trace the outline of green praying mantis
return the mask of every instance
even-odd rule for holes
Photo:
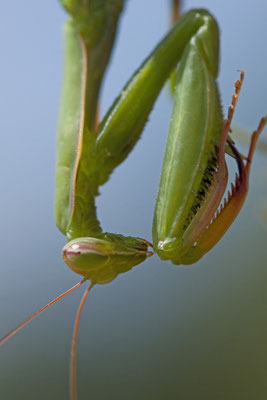
[[[173,110],[155,209],[153,227],[153,248],[162,260],[170,260],[175,264],[191,264],[196,262],[219,241],[239,212],[247,194],[250,165],[257,138],[267,120],[263,118],[258,129],[253,136],[248,156],[244,162],[229,135],[230,124],[243,79],[243,72],[237,84],[227,120],[223,121],[217,85],[219,37],[216,22],[206,10],[192,10],[182,17],[172,30],[161,42],[132,77],[99,125],[96,124],[97,108],[91,97],[97,98],[99,83],[94,77],[94,67],[101,78],[102,72],[98,66],[91,65],[97,57],[87,44],[85,39],[78,37],[74,18],[66,27],[66,68],[59,128],[55,211],[58,228],[66,235],[68,242],[63,251],[63,258],[70,268],[84,276],[93,283],[105,283],[115,278],[118,274],[117,268],[122,271],[142,262],[152,253],[147,250],[149,244],[146,240],[102,232],[96,216],[95,200],[99,187],[105,183],[114,169],[125,159],[139,138],[158,94],[175,66],[180,62]],[[217,215],[215,215],[226,189],[228,178],[225,156],[226,152],[236,159],[240,171],[228,200]],[[69,70],[74,59],[79,60],[73,69]],[[119,8],[122,2],[109,2]],[[71,12],[75,13],[75,9],[67,8]],[[105,64],[101,58],[100,65]]]
[[[120,13],[125,3],[121,0],[95,1],[61,1],[71,16],[65,27],[65,72],[58,133],[55,213],[57,225],[68,241],[63,250],[63,258],[71,269],[84,277],[75,288],[87,279],[91,282],[82,300],[76,321],[72,351],[71,386],[72,399],[76,396],[75,370],[76,344],[80,313],[87,294],[93,285],[110,282],[120,274],[143,262],[155,252],[163,260],[170,260],[174,265],[195,263],[220,240],[238,214],[247,195],[251,161],[257,139],[267,121],[266,117],[262,119],[257,130],[253,133],[247,158],[239,153],[229,134],[232,118],[243,80],[241,71],[226,121],[223,120],[217,83],[219,43],[219,36],[216,21],[206,10],[193,10],[184,15],[133,75],[102,121],[98,122],[99,91],[112,49]],[[114,169],[125,160],[139,139],[149,115],[161,89],[179,62],[173,110],[155,208],[153,226],[153,245],[144,239],[124,236],[112,233],[103,233],[96,215],[95,200],[101,187],[109,178]],[[226,152],[236,160],[239,172],[228,199],[219,207],[225,192],[228,178],[225,156]],[[2,339],[1,343],[15,333],[16,329]],[[56,298],[52,303],[71,291],[73,288]]]

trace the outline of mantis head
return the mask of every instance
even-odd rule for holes
[[[148,245],[153,246],[144,239],[130,237],[126,237],[116,234],[102,233],[94,237],[87,237],[75,239],[67,243],[63,249],[62,255],[64,260],[72,270],[84,276],[94,283],[107,283],[114,279],[119,274],[128,271],[134,266],[142,263],[145,259],[153,254],[153,252],[148,251]]]

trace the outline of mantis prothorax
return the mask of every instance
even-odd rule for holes
[[[257,130],[253,133],[247,158],[239,153],[229,135],[232,118],[244,76],[243,71],[235,85],[235,92],[225,122],[222,115],[219,93],[217,86],[219,43],[219,34],[216,22],[210,13],[204,9],[193,10],[182,16],[173,28],[152,52],[125,86],[101,123],[98,125],[98,96],[103,76],[113,46],[118,18],[123,6],[123,0],[86,0],[61,0],[62,3],[73,17],[65,25],[65,68],[63,92],[58,132],[55,213],[57,226],[66,236],[68,241],[63,250],[63,258],[70,268],[85,278],[74,289],[86,280],[92,281],[81,304],[92,286],[97,283],[106,283],[140,263],[153,254],[147,247],[152,247],[162,260],[170,260],[175,264],[191,264],[196,262],[216,244],[228,229],[238,214],[247,195],[250,167],[257,139],[267,121],[267,117],[262,119]],[[112,233],[103,233],[96,216],[95,199],[101,186],[106,182],[112,172],[129,154],[139,139],[154,103],[166,81],[179,62],[179,67],[174,98],[174,106],[171,120],[155,209],[153,225],[153,245],[143,239],[124,236]],[[228,178],[225,156],[226,152],[236,160],[239,172],[227,200],[219,207],[225,192]],[[75,389],[75,353],[80,307],[75,327],[72,357],[72,399],[76,398]],[[1,340],[1,344],[25,324],[24,323]]]

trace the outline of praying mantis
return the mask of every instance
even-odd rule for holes
[[[191,264],[197,261],[219,241],[239,213],[247,194],[251,162],[257,140],[267,121],[267,117],[263,118],[253,135],[248,155],[245,162],[228,135],[238,97],[244,77],[243,71],[236,85],[236,90],[224,125],[217,85],[219,36],[216,22],[206,10],[192,10],[182,17],[172,30],[152,52],[132,77],[97,128],[96,121],[98,91],[106,63],[99,54],[103,54],[107,39],[103,32],[95,47],[90,43],[96,41],[92,32],[95,26],[85,29],[80,14],[85,15],[90,3],[81,6],[62,1],[73,18],[66,27],[66,69],[59,129],[55,211],[57,226],[67,236],[68,243],[63,250],[63,258],[70,268],[95,284],[108,282],[117,276],[116,268],[127,269],[145,260],[152,252],[147,250],[149,244],[163,260],[170,260],[175,264]],[[96,215],[95,200],[99,186],[106,182],[113,170],[126,158],[137,142],[160,90],[177,62],[180,62],[174,106],[155,210],[153,226],[153,245],[142,239],[107,233],[103,233]],[[227,152],[237,161],[239,173],[226,201],[217,214],[216,213],[226,189],[228,174],[225,158],[226,145],[230,146]],[[114,7],[115,23],[123,4],[122,0],[106,6]],[[112,35],[108,32],[108,55],[112,44]],[[77,65],[72,67],[75,59]]]
[[[119,272],[123,272],[132,266],[135,265],[136,261],[143,261],[146,257],[152,254],[147,250],[147,246],[148,242],[142,239],[135,239],[133,238],[129,239],[114,235],[113,234],[109,235],[101,236],[96,219],[93,220],[94,226],[92,230],[94,235],[89,236],[93,239],[81,241],[77,239],[77,237],[88,237],[87,234],[88,233],[87,228],[81,228],[80,223],[82,221],[75,220],[75,216],[74,219],[73,226],[71,226],[70,233],[66,231],[65,225],[60,223],[59,224],[64,233],[67,233],[67,236],[70,241],[66,246],[63,251],[64,258],[74,271],[81,273],[86,277],[90,277],[93,283],[105,283],[113,279],[118,274],[116,270],[108,270],[103,272],[102,265],[103,257],[107,257],[107,247],[109,252],[113,250],[113,249],[108,248],[108,244],[113,244],[115,240],[115,256],[120,259],[119,266]],[[91,189],[93,192],[92,197],[90,200],[90,206],[91,204],[91,200],[94,200],[98,187],[99,187],[98,182],[102,184],[113,169],[117,162],[119,162],[126,157],[125,154],[119,152],[118,148],[112,149],[113,143],[108,143],[111,147],[112,152],[108,147],[108,151],[104,146],[102,141],[109,140],[109,125],[106,129],[105,122],[103,131],[100,130],[97,136],[101,138],[99,145],[94,143],[93,145],[89,144],[89,147],[94,145],[94,150],[92,150],[92,158],[95,158],[95,166],[93,163],[91,158],[91,165],[88,169],[92,168],[91,176],[92,176],[98,181]],[[154,233],[154,242],[158,244],[156,244],[158,254],[164,259],[168,259],[172,260],[176,264],[184,264],[194,262],[199,258],[199,254],[193,255],[187,252],[187,244],[185,250],[185,252],[181,257],[185,256],[188,258],[180,260],[178,255],[176,253],[176,249],[181,247],[179,241],[182,237],[178,235],[173,238],[176,242],[175,249],[171,248],[166,250],[166,246],[164,242],[162,246],[161,244],[165,239],[161,237],[162,233],[161,225],[165,225],[164,221],[160,224],[156,221],[159,219],[158,215],[161,215],[164,210],[169,211],[171,210],[171,207],[166,207],[164,202],[160,200],[161,192],[162,190],[164,192],[170,189],[165,189],[163,184],[160,184],[159,197],[157,203],[153,229]],[[209,208],[208,212],[204,210],[204,218],[201,214],[198,220],[199,215],[195,217],[191,215],[189,217],[190,221],[188,223],[191,231],[207,222],[207,219],[211,219],[209,213],[211,212]],[[242,158],[239,153],[235,153],[235,149],[233,144],[228,137],[228,151],[232,156],[234,155],[238,160],[240,169],[242,169]],[[223,131],[222,124],[222,118],[218,111],[214,110],[214,115],[210,118],[215,120],[220,121],[220,129],[218,129],[218,138],[224,132],[225,134],[228,133],[228,128]],[[110,166],[108,165],[109,161],[104,160],[102,166],[103,154],[104,152],[113,154],[112,151],[113,151],[115,155],[115,161],[111,159]],[[96,124],[96,110],[93,113],[93,117],[89,115],[89,121],[88,123],[92,130]],[[79,261],[80,256],[77,252],[82,252],[86,251],[84,259],[88,257],[93,259],[91,261],[84,263],[83,259],[80,260]],[[198,196],[197,189],[193,190],[190,193],[187,188],[185,191],[191,198]],[[93,267],[91,276],[88,270],[88,265],[94,267],[99,261],[99,270],[95,271]],[[221,148],[225,145],[223,144],[215,137],[215,143],[216,147]],[[75,188],[75,196],[82,197],[79,192],[78,186],[75,185],[79,183],[75,183],[74,188]],[[66,189],[64,185],[57,184],[57,190],[64,191],[66,194]],[[217,208],[218,204],[214,201],[214,197],[220,197],[216,192],[216,196],[213,193],[212,199],[214,202],[212,209]],[[115,124],[118,117],[118,123],[122,123],[123,119],[119,118],[115,110],[114,116],[115,114]],[[78,154],[77,147],[70,146],[68,142],[68,147],[75,151],[76,156]],[[63,207],[60,205],[58,205],[59,211],[63,210],[66,211],[67,207]],[[126,153],[131,150],[132,142],[126,148]],[[79,166],[74,162],[75,166],[72,170],[77,172]],[[195,243],[197,238],[193,237],[188,241]],[[167,241],[167,248],[172,241],[173,237],[169,237],[172,239]],[[168,76],[168,72],[163,79],[162,85],[166,80]],[[140,114],[136,113],[135,117],[140,120]],[[221,150],[221,158],[224,157],[224,150]],[[124,102],[121,107],[125,113],[125,108]],[[216,102],[216,88],[213,95]],[[141,119],[146,119],[146,114],[145,116],[141,114]],[[136,124],[136,120],[130,122],[135,126]],[[168,179],[163,178],[163,182],[169,182]],[[190,226],[191,221],[196,221],[195,224]],[[144,84],[144,81],[141,81],[140,86],[141,88]],[[190,19],[186,21],[186,26],[190,23]],[[110,122],[109,116],[106,117],[106,121]],[[225,186],[220,187],[220,194]],[[135,93],[133,99],[136,99],[138,97]],[[81,162],[85,162],[81,154]],[[212,203],[209,198],[208,207]],[[120,157],[119,161],[116,160],[117,155]],[[78,231],[79,235],[76,237],[76,229]],[[169,216],[166,216],[165,219],[169,221]],[[173,170],[173,166],[169,166],[169,169]],[[179,124],[179,121],[175,121],[174,124]],[[171,139],[168,139],[168,144],[171,143]],[[105,140],[105,132],[107,132],[106,136],[107,138]],[[224,168],[223,160],[222,162],[222,168]],[[185,71],[189,70],[184,66]],[[202,169],[205,173],[205,168],[202,167]],[[105,170],[107,164],[109,168]],[[68,179],[69,184],[72,179]],[[76,211],[72,211],[74,216]],[[184,42],[187,44],[189,39]],[[178,98],[177,102],[182,101]],[[214,85],[214,82],[212,81],[211,85]],[[96,108],[96,102],[93,106]],[[207,160],[202,163],[206,164]],[[81,211],[78,209],[77,214]],[[132,102],[129,106],[133,106]],[[216,156],[215,152],[212,156]],[[218,164],[218,160],[214,162]],[[88,248],[89,250],[89,254],[87,254]],[[86,221],[86,218],[81,220]],[[128,99],[126,97],[126,104]],[[119,108],[118,113],[121,112]],[[137,139],[130,139],[134,141]],[[77,181],[80,180],[78,176]],[[162,235],[166,237],[165,233]],[[198,121],[195,122],[199,125]],[[75,204],[80,200],[78,199]],[[114,122],[111,120],[111,124]],[[122,140],[125,140],[124,136]],[[89,190],[86,187],[85,190]],[[167,202],[170,202],[169,198]],[[84,244],[85,248],[82,248]],[[190,169],[187,171],[191,172]],[[72,231],[75,232],[73,235]],[[191,16],[193,13],[191,11]],[[87,171],[87,166],[85,168]],[[189,208],[187,204],[187,209]],[[177,233],[175,231],[175,236]],[[195,156],[192,157],[195,159]],[[168,68],[172,68],[168,66]],[[194,99],[197,101],[198,99]],[[263,122],[261,126],[263,126]],[[116,124],[115,128],[117,128]],[[224,139],[226,140],[226,136]],[[225,171],[224,175],[226,175]],[[174,251],[175,253],[173,257]],[[183,61],[186,62],[187,60]],[[105,262],[106,265],[106,259]]]

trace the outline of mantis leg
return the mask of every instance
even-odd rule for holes
[[[228,197],[224,201],[216,215],[210,224],[206,229],[199,237],[197,241],[197,253],[200,255],[192,262],[195,262],[213,247],[215,246],[229,228],[239,213],[245,201],[249,188],[249,178],[252,160],[258,138],[267,123],[267,117],[263,117],[260,122],[257,129],[253,132],[247,158],[245,162],[233,143],[229,143],[236,157],[239,173],[234,184],[231,185],[231,192],[228,192]]]
[[[203,41],[203,50],[206,54],[211,72],[216,78],[218,71],[218,63],[219,41],[218,28],[216,23],[212,16],[205,10],[191,10],[181,18],[169,33],[152,52],[132,77],[123,89],[103,120],[99,127],[94,151],[100,164],[97,170],[99,185],[103,184],[108,178],[113,169],[121,163],[128,155],[140,137],[146,122],[160,91],[173,70],[181,59],[189,42],[200,35],[206,38]],[[198,64],[194,66],[194,70],[198,71]]]
[[[219,196],[216,196],[216,189],[208,191],[207,199],[211,193],[212,200],[209,203],[209,207],[202,206],[203,212],[199,212],[198,224],[186,232],[185,239],[190,237],[190,242],[188,248],[188,253],[182,258],[181,263],[186,264],[190,264],[197,261],[212,248],[215,246],[229,228],[239,213],[243,205],[247,195],[249,187],[249,177],[252,160],[258,138],[267,122],[267,116],[261,119],[257,129],[253,132],[247,157],[244,158],[238,151],[232,141],[228,139],[228,143],[235,157],[237,164],[239,173],[236,177],[235,184],[231,184],[231,192],[229,192],[227,197],[218,209],[223,193]],[[224,123],[222,145],[220,148],[219,160],[219,167],[216,174],[219,178],[223,175],[224,165],[224,155],[225,145],[237,102],[244,78],[244,74],[241,70],[241,78],[235,84],[235,93],[232,98],[232,103],[228,110],[228,116]],[[217,188],[217,192],[221,189],[217,178],[213,181]],[[202,225],[199,221],[202,217]]]
[[[60,0],[63,5],[71,15],[64,28],[65,46],[65,66],[62,95],[58,127],[57,144],[56,184],[55,197],[55,217],[58,228],[66,235],[73,213],[87,207],[86,216],[79,211],[79,219],[85,217],[84,222],[91,231],[95,233],[101,232],[100,226],[97,220],[94,199],[97,193],[97,186],[88,156],[89,150],[94,144],[96,137],[97,112],[99,93],[106,68],[108,64],[114,42],[119,18],[123,6],[124,0],[89,1],[71,0]],[[87,179],[85,194],[87,200],[84,205],[81,196],[75,196],[77,186],[84,186],[84,179]]]

